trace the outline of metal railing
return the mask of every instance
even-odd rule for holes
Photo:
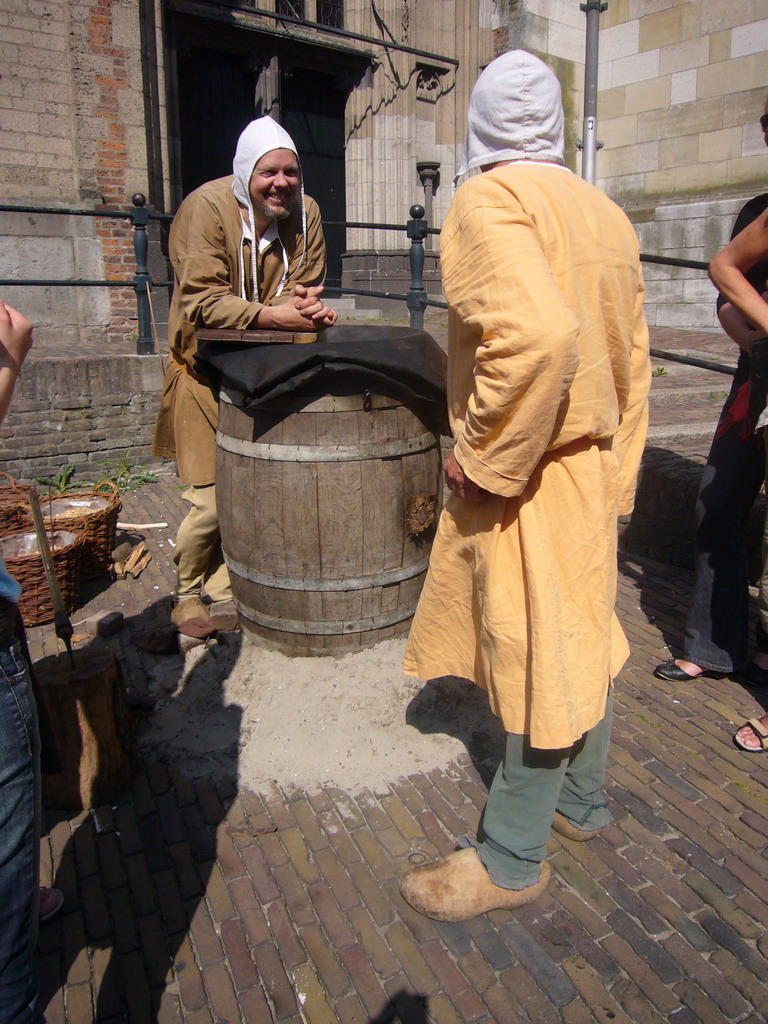
[[[129,220],[133,229],[133,242],[136,270],[132,279],[107,280],[63,279],[0,279],[0,287],[19,286],[132,288],[136,294],[138,331],[136,346],[138,355],[153,354],[155,350],[152,332],[150,292],[155,289],[172,287],[173,281],[153,281],[148,268],[149,239],[147,229],[150,221],[171,223],[173,214],[151,212],[146,206],[146,197],[140,193],[132,195],[132,206],[129,211],[70,209],[47,207],[0,205],[0,212],[9,212],[109,218],[115,220]],[[423,205],[415,204],[410,209],[410,218],[405,225],[374,222],[324,221],[324,226],[399,232],[405,230],[409,243],[410,288],[407,293],[329,286],[325,288],[326,294],[371,297],[405,302],[409,313],[410,327],[423,329],[426,308],[448,309],[447,303],[428,297],[423,277],[425,260],[424,243],[428,235],[440,235],[440,229],[429,227]],[[651,348],[652,357],[681,363],[731,375],[735,374],[735,368],[719,363]],[[704,271],[710,266],[706,262],[640,253],[641,262]]]

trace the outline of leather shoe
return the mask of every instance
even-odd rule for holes
[[[701,677],[722,678],[725,673],[719,673],[708,670],[704,670],[695,674],[690,674],[677,665],[674,659],[657,665],[653,672],[654,676],[661,679],[677,682],[690,682]]]
[[[459,850],[431,864],[412,869],[401,878],[400,891],[407,903],[420,913],[439,921],[454,922],[464,921],[494,909],[514,909],[534,901],[544,890],[550,877],[550,868],[546,860],[540,864],[540,876],[537,882],[521,890],[508,889],[495,884],[473,848]]]
[[[201,619],[209,623],[209,614],[206,607],[198,597],[192,597],[181,600],[174,606],[170,614],[171,622],[178,627],[188,620],[195,619]]]
[[[744,676],[748,685],[758,688],[768,686],[768,670],[760,667],[754,662],[750,662],[744,671]]]

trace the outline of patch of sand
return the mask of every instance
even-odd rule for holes
[[[503,730],[489,711],[486,695],[470,682],[449,677],[425,684],[405,676],[402,670],[404,639],[382,641],[374,647],[350,653],[320,657],[290,656],[260,647],[235,633],[208,649],[201,647],[189,652],[183,665],[179,657],[161,664],[151,683],[159,704],[139,735],[140,751],[149,758],[178,765],[189,777],[237,777],[241,785],[258,793],[276,782],[285,790],[319,788],[327,783],[354,793],[368,787],[375,792],[410,774],[444,766],[467,751],[486,776],[497,764],[503,748]]]

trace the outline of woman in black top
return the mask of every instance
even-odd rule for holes
[[[756,631],[757,654],[749,662],[748,577],[743,528],[765,477],[765,457],[762,437],[749,417],[750,359],[749,351],[754,327],[721,295],[718,299],[718,316],[724,329],[741,349],[733,384],[723,408],[699,488],[696,509],[697,524],[696,539],[695,578],[685,626],[683,657],[657,665],[654,675],[671,681],[688,681],[707,674],[721,675],[744,669],[747,682],[755,686],[768,686],[768,637],[759,622]],[[768,193],[753,198],[742,208],[734,225],[732,239],[768,209]],[[758,292],[764,291],[768,272],[768,260],[761,260],[744,275]],[[760,124],[768,147],[768,101]]]

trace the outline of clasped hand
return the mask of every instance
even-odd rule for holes
[[[444,463],[444,475],[447,486],[459,499],[473,503],[482,503],[490,496],[490,492],[479,486],[467,476],[453,454],[451,454]]]
[[[258,326],[300,331],[317,331],[333,325],[337,319],[337,312],[324,304],[320,298],[323,291],[322,285],[307,287],[296,283],[290,297],[284,302],[263,307],[258,316]]]

